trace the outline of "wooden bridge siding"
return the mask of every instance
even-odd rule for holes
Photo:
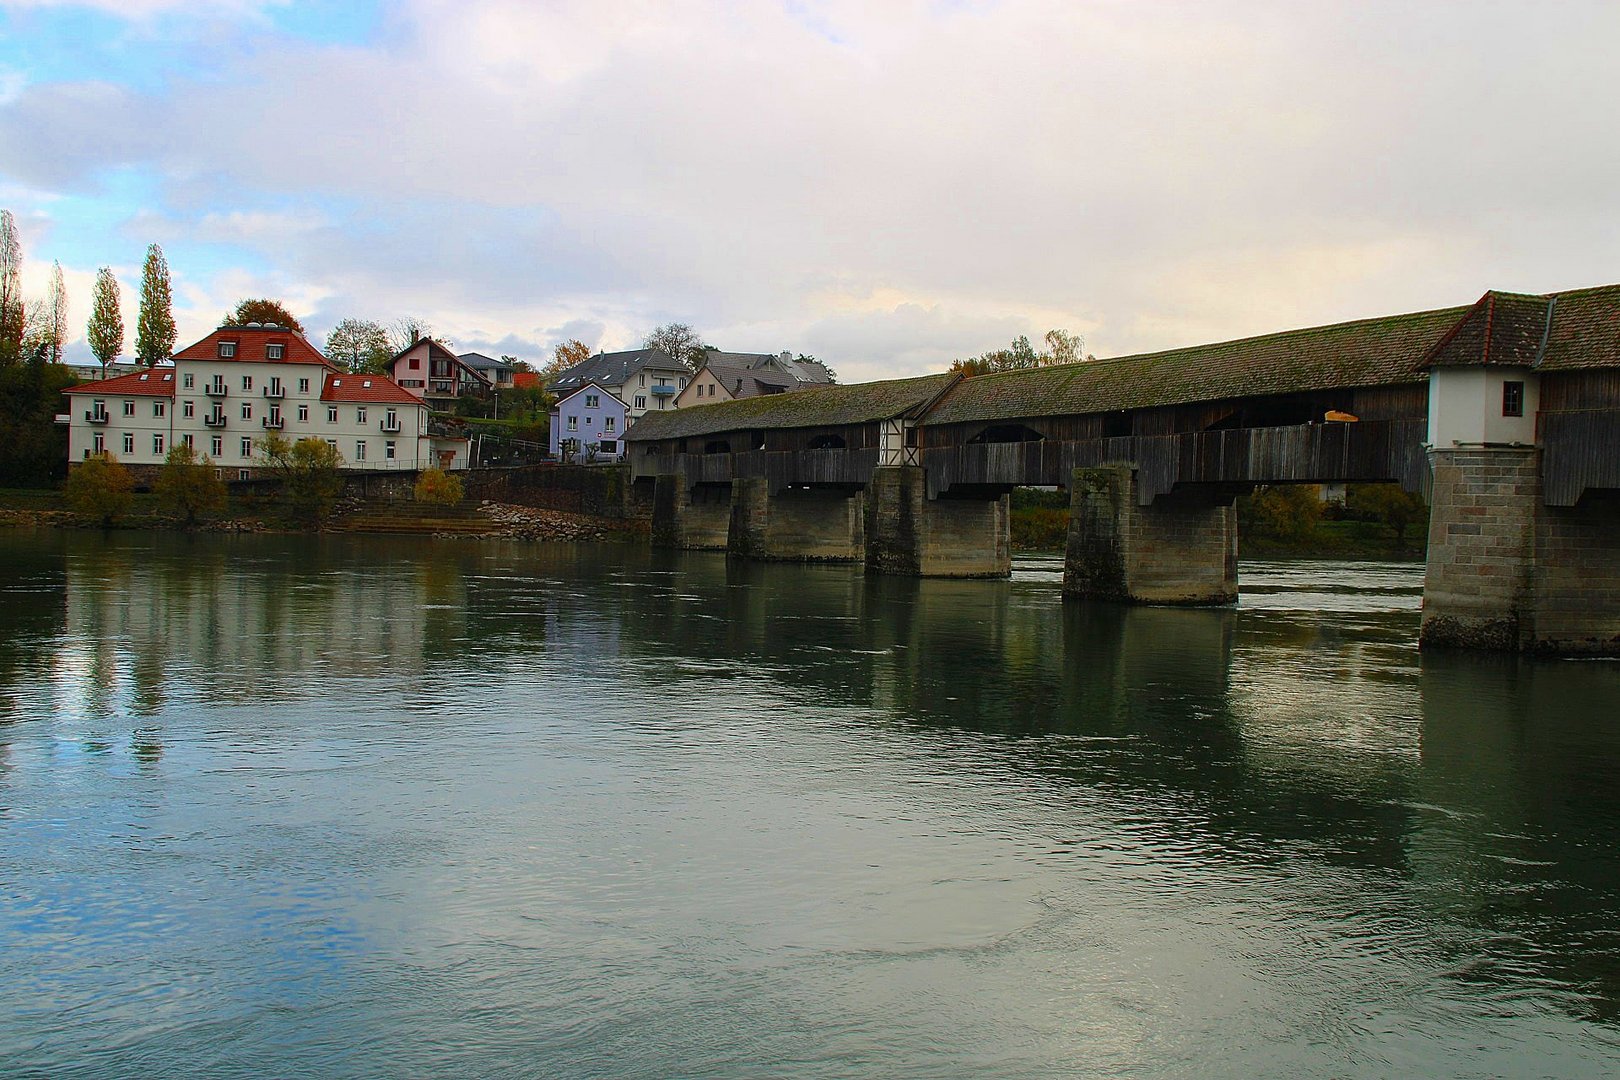
[[[1587,489],[1620,489],[1620,415],[1620,372],[1603,371],[1552,372],[1541,377],[1537,438],[1543,448],[1541,468],[1544,503],[1550,506],[1573,507]]]
[[[1320,424],[1066,442],[1053,441],[932,447],[921,451],[931,499],[957,486],[1068,486],[1074,468],[1129,461],[1137,470],[1139,499],[1145,503],[1183,483],[1240,485],[1262,483],[1367,481],[1398,481],[1413,491],[1420,487],[1426,466],[1422,446],[1426,431],[1426,420],[1395,420],[1340,424]]]
[[[681,476],[689,490],[703,484],[728,484],[736,478],[765,478],[773,495],[797,484],[865,486],[878,465],[879,451],[875,449],[795,451],[746,451],[738,453],[670,453],[631,457],[632,479],[661,475]]]

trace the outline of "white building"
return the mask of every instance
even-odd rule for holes
[[[106,451],[126,465],[161,465],[170,447],[184,442],[212,460],[228,477],[247,479],[261,466],[261,440],[273,430],[291,441],[313,436],[336,447],[346,468],[364,470],[468,467],[468,440],[430,435],[427,405],[386,376],[349,374],[333,366],[297,332],[273,325],[224,326],[174,356],[173,363],[68,389],[74,403],[70,416],[69,463]]]

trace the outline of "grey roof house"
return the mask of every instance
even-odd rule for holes
[[[546,385],[546,390],[560,399],[590,383],[595,383],[624,402],[628,419],[633,420],[647,412],[674,409],[676,399],[692,377],[692,372],[684,365],[656,348],[607,353],[599,353],[553,377]]]

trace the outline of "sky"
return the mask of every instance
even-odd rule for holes
[[[848,382],[920,374],[1055,327],[1071,330],[1104,357],[1472,301],[1488,288],[1538,292],[1620,281],[1620,3],[1130,2],[1123,0],[732,0],[725,2],[122,0],[0,0],[0,205],[17,216],[30,294],[43,296],[52,259],[63,264],[70,296],[69,360],[89,360],[83,334],[96,267],[116,272],[132,332],[145,247],[160,243],[173,273],[180,346],[205,336],[240,298],[266,295],[287,303],[318,343],[338,320],[423,318],[456,348],[543,362],[570,337],[600,349],[635,348],[655,325],[679,320],[722,350],[814,354]]]

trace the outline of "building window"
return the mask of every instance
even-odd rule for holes
[[[569,431],[578,431],[578,417],[573,415],[567,416],[566,429]]]
[[[646,382],[646,377],[645,373],[638,374],[638,385],[645,388]]]
[[[337,448],[337,443],[336,439],[328,438],[326,441],[329,447],[335,451]]]
[[[604,432],[614,432],[616,428],[616,418],[612,416],[607,416],[604,421]]]
[[[166,414],[166,402],[160,400],[153,402],[153,416],[156,418],[163,418]]]
[[[366,461],[366,440],[357,440],[355,445],[356,461]]]
[[[310,380],[307,378],[300,378],[298,382],[298,388],[300,393],[308,393],[310,388]]]
[[[1503,417],[1522,417],[1524,413],[1524,392],[1525,384],[1521,381],[1505,381],[1503,385],[1502,412]]]
[[[358,424],[364,425],[367,421],[367,410],[364,406],[356,408],[356,420]]]
[[[243,402],[241,408],[241,418],[244,420],[252,420],[252,406],[251,402]]]
[[[134,437],[132,433],[124,433],[122,437],[123,452],[127,455],[134,453]]]
[[[130,417],[134,415],[135,407],[134,401],[125,399],[122,403],[123,416]]]
[[[95,432],[93,436],[93,452],[99,455],[105,453],[105,441],[103,433],[99,432]]]
[[[188,448],[194,448],[194,437],[191,433],[186,433],[181,435],[182,444]]]
[[[161,434],[153,434],[153,453],[156,455],[162,455],[164,452],[164,436]]]
[[[211,437],[210,450],[212,458],[218,459],[223,456],[223,436],[216,435]]]
[[[396,456],[396,445],[395,441],[390,440],[385,442],[385,458],[388,460],[394,460]]]
[[[338,410],[336,406],[328,406],[327,413],[327,419],[329,423],[336,423],[338,419]]]
[[[253,379],[251,375],[244,375],[242,378],[242,389],[245,391],[251,391],[253,387]]]
[[[266,359],[273,361],[284,359],[284,344],[268,344],[266,347]]]
[[[218,357],[224,359],[233,359],[236,353],[237,344],[233,341],[220,341],[218,344]]]
[[[191,401],[186,401],[182,403],[183,418],[194,418],[195,414],[195,404]]]
[[[634,399],[634,407],[638,409],[646,409],[646,397],[643,395],[637,395]]]
[[[182,378],[182,384],[184,389],[194,389],[194,375],[191,373],[185,373]]]
[[[599,395],[587,394],[585,397],[585,408],[599,408]]]
[[[409,360],[409,369],[414,370],[420,370],[420,357],[413,356]]]
[[[249,480],[251,477],[251,472],[247,469],[239,469],[237,476],[239,480]]]
[[[240,456],[244,458],[250,458],[253,452],[252,441],[251,437],[243,437],[240,441]]]
[[[603,453],[612,454],[617,452],[617,445],[616,440],[609,440],[605,439],[601,441],[599,449]]]
[[[306,404],[299,404],[297,411],[297,418],[300,423],[307,423],[309,419],[309,406]]]

